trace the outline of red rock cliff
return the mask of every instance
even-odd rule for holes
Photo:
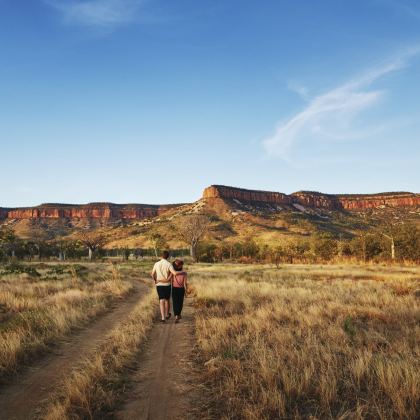
[[[337,197],[339,201],[344,209],[353,210],[369,208],[373,208],[381,206],[396,207],[420,206],[420,194],[408,193],[381,193],[383,194],[361,195],[338,195]]]
[[[36,207],[7,209],[0,209],[0,218],[19,219],[27,219],[50,218],[54,219],[63,218],[89,218],[112,219],[141,219],[154,217],[175,206],[173,205],[146,205],[140,204],[124,205],[120,205],[109,203],[93,203],[85,205],[44,204]]]
[[[209,199],[216,198],[235,199],[240,201],[253,202],[262,202],[276,204],[291,204],[291,198],[285,194],[277,192],[273,192],[250,190],[239,188],[230,187],[218,185],[212,185],[204,190],[203,194],[203,198]]]
[[[326,194],[313,192],[308,192],[302,191],[291,194],[292,199],[294,203],[300,204],[312,208],[322,208],[332,210],[338,210],[343,208],[337,197],[333,195]]]
[[[250,190],[243,189],[218,185],[212,185],[204,190],[203,194],[203,198],[208,199],[213,199],[217,198],[226,199],[236,199],[240,201],[251,202],[259,202],[277,204],[300,204],[312,208],[322,208],[332,210],[359,210],[378,207],[383,205],[393,207],[420,206],[420,194],[404,192],[400,193],[385,193],[362,195],[339,195],[325,194],[316,192],[302,191],[287,195],[282,193]]]
[[[233,199],[245,202],[267,203],[277,205],[286,205],[299,204],[312,208],[321,208],[333,210],[362,210],[382,206],[397,207],[420,206],[420,194],[408,193],[386,193],[363,195],[334,195],[315,192],[301,191],[288,195],[277,192],[250,190],[219,185],[212,185],[204,190],[203,199]],[[142,219],[155,217],[178,205],[115,204],[111,203],[92,203],[84,205],[52,204],[44,204],[36,207],[8,209],[0,207],[0,219],[26,219],[49,218],[53,219],[66,218],[132,219]]]

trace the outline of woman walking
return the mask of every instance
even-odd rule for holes
[[[175,323],[178,323],[181,318],[181,314],[186,290],[188,286],[187,283],[187,273],[183,269],[183,260],[176,259],[173,264],[176,273],[172,275],[172,295],[173,307],[175,318]]]

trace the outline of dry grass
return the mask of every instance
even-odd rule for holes
[[[151,290],[137,305],[126,321],[112,330],[106,340],[94,354],[87,357],[63,384],[59,393],[46,409],[46,414],[42,417],[48,420],[57,420],[81,418],[103,418],[106,412],[114,407],[117,398],[122,387],[122,374],[124,370],[132,361],[152,324],[152,316],[156,309],[156,302],[155,291]]]
[[[265,267],[242,267],[230,266],[195,266],[191,273],[197,294],[196,336],[204,365],[204,376],[210,388],[210,417],[232,419],[309,418],[316,419],[415,418],[419,411],[420,379],[419,269],[411,267],[290,266],[275,270]]]
[[[12,274],[0,276],[0,381],[15,371],[37,353],[46,349],[47,345],[68,333],[72,328],[80,326],[97,314],[105,309],[113,299],[125,295],[132,287],[131,283],[120,278],[116,269],[104,264],[90,264],[86,267],[76,266],[64,266],[49,264],[44,264],[38,270],[42,277],[32,277],[26,274]]]

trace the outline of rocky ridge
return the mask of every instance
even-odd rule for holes
[[[297,207],[302,206],[313,209],[320,209],[341,211],[346,210],[353,211],[384,207],[411,207],[420,206],[420,194],[405,192],[396,192],[360,195],[342,194],[334,195],[308,191],[299,191],[289,195],[278,192],[251,190],[220,185],[212,185],[204,190],[201,201],[212,203],[219,201],[262,204],[277,206],[292,206]],[[180,208],[186,204],[158,205],[136,204],[92,203],[83,205],[61,204],[52,203],[33,207],[19,208],[0,208],[0,219],[92,219],[115,220],[135,220],[150,219],[161,215],[173,209]]]
[[[44,204],[34,207],[22,208],[4,209],[0,208],[0,218],[7,219],[58,219],[62,218],[75,219],[131,219],[135,220],[155,217],[178,205],[158,205],[130,204],[124,205],[109,203],[91,203],[84,205],[58,204]]]
[[[209,200],[215,199],[236,200],[241,201],[274,204],[293,205],[297,204],[312,208],[316,208],[332,210],[363,210],[382,206],[397,207],[420,206],[420,194],[405,192],[396,192],[372,194],[343,194],[339,195],[327,194],[317,192],[305,191],[296,192],[289,195],[277,192],[260,191],[229,187],[220,185],[212,185],[204,190],[203,198]]]

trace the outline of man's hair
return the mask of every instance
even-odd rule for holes
[[[170,254],[169,255],[169,251],[166,250],[162,252],[162,258],[167,259],[168,259]]]

